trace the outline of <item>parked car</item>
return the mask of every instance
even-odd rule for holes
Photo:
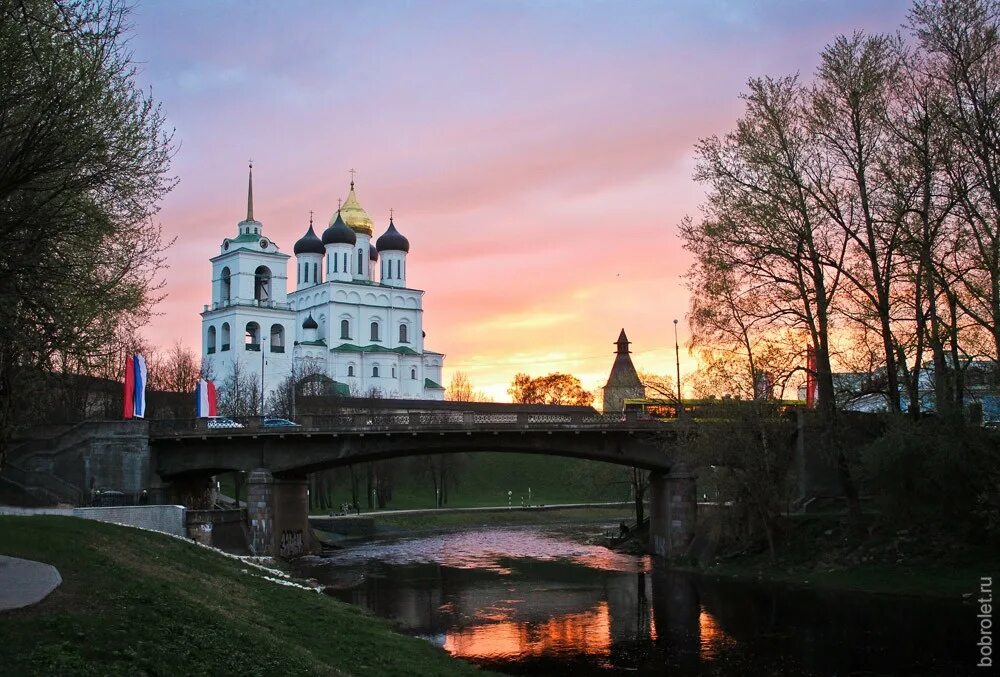
[[[262,423],[263,428],[286,428],[301,427],[300,425],[286,418],[265,418]]]
[[[227,417],[215,416],[207,418],[207,427],[210,429],[224,429],[243,428],[243,425]]]

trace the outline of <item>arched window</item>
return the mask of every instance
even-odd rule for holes
[[[221,333],[221,342],[220,351],[224,352],[230,350],[230,326],[228,322],[223,323]]]
[[[282,353],[285,351],[284,332],[284,327],[280,324],[272,324],[270,332],[270,349],[272,353]]]
[[[313,278],[314,282],[318,283],[320,282],[319,275],[319,264],[316,262],[314,262],[313,267]]]
[[[379,377],[379,367],[378,365],[374,365],[372,369],[372,376],[375,377]]]
[[[394,378],[396,377],[396,369],[394,365],[391,369],[391,377]]]
[[[261,338],[259,325],[255,322],[250,322],[246,324],[245,335],[245,349],[249,351],[259,351]]]
[[[350,339],[350,325],[349,320],[343,319],[340,324],[341,332],[340,339]]]
[[[308,283],[309,279],[309,269],[308,264],[301,264],[304,269],[302,272],[304,273],[302,281]]]
[[[371,341],[380,341],[379,334],[379,326],[377,321],[373,321],[371,324]]]
[[[408,343],[408,326],[404,323],[399,324],[399,343]]]
[[[343,263],[342,272],[347,273],[349,272],[348,263],[348,256],[347,252],[343,252]]]
[[[411,379],[416,381],[417,377],[417,371],[415,367],[411,369]]]
[[[332,259],[333,272],[339,272],[339,257],[335,254],[328,258],[328,273],[329,271],[329,264]]]
[[[271,271],[267,267],[262,265],[257,268],[254,275],[255,280],[254,291],[254,299],[258,301],[268,301],[271,297]]]
[[[221,301],[226,302],[230,301],[231,297],[231,273],[229,267],[224,267],[221,273],[221,292],[220,297]]]
[[[348,365],[347,370],[347,376],[349,377],[353,377],[354,375],[354,366],[352,365]]]
[[[358,249],[357,269],[356,273],[360,276],[363,272],[363,250]]]
[[[211,354],[215,353],[216,349],[216,330],[214,326],[209,326],[207,334],[207,354]]]

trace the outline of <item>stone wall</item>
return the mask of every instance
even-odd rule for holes
[[[174,505],[147,505],[141,506],[101,507],[89,508],[73,508],[73,515],[81,518],[113,523],[165,532],[178,536],[187,537],[185,510],[184,506]]]
[[[51,436],[45,436],[41,430],[35,437],[21,439],[10,459],[11,464],[28,473],[47,473],[78,489],[82,502],[86,503],[92,490],[119,491],[125,494],[136,494],[150,487],[152,481],[147,421],[139,420],[125,421],[89,421],[80,423]]]
[[[183,537],[187,536],[185,525],[185,507],[177,505],[148,505],[142,506],[98,507],[90,508],[24,508],[5,506],[0,506],[0,515],[30,516],[35,515],[51,515],[70,516],[160,531]]]

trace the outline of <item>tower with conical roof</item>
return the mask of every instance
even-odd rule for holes
[[[623,328],[616,342],[616,356],[607,382],[603,388],[603,410],[608,413],[621,412],[624,406],[624,400],[628,398],[643,398],[645,394],[645,389],[631,360],[629,347],[630,343]]]

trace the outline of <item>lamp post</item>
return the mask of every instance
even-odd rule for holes
[[[675,347],[677,390],[677,398],[678,406],[677,404],[678,414],[682,409],[681,384],[680,370],[679,353],[678,326],[678,320],[674,318],[673,322],[675,331]]]
[[[260,329],[261,335],[260,339],[261,363],[261,389],[260,398],[258,406],[258,416],[262,416],[264,401],[264,387],[265,377],[264,373],[265,367],[265,339],[263,333],[263,328]]]

